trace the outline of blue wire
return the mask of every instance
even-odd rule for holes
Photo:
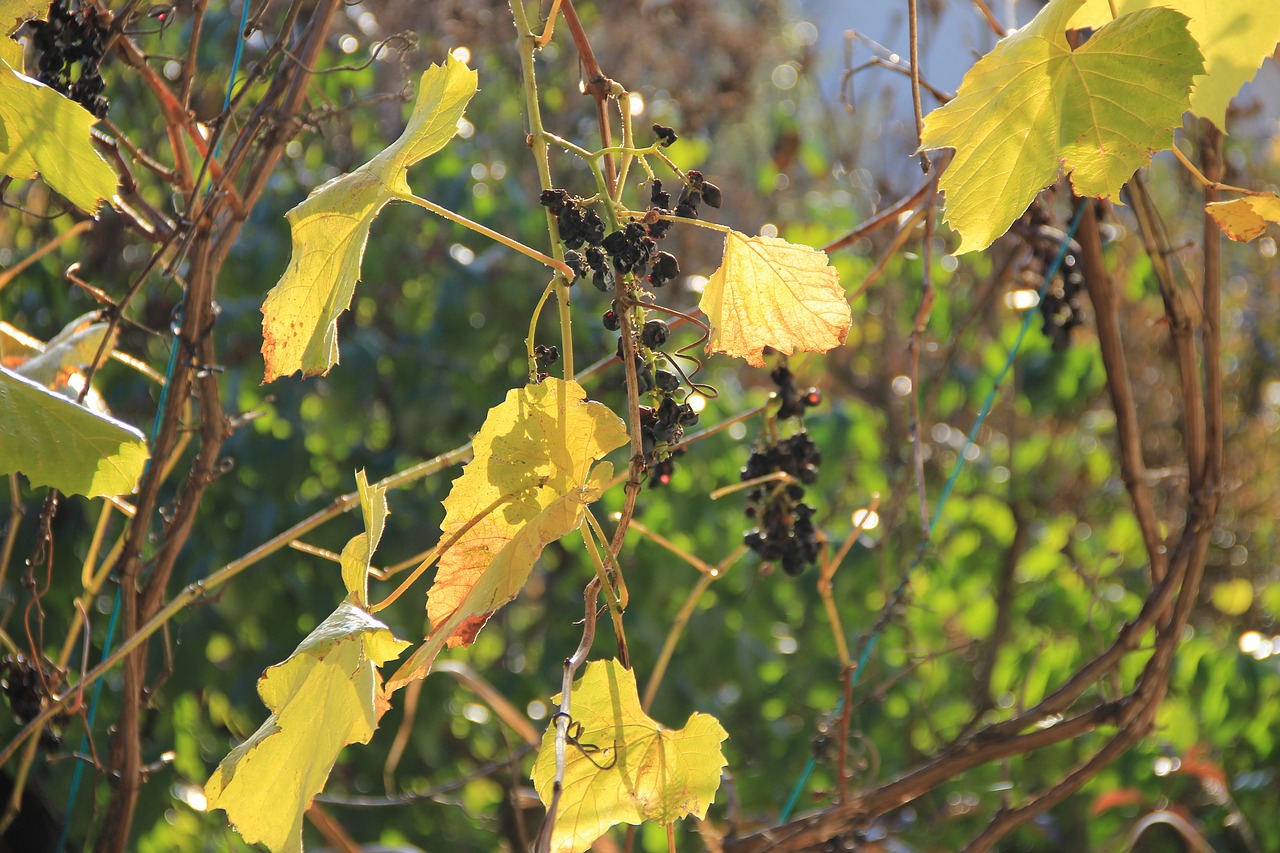
[[[1035,315],[1028,309],[1004,364],[998,373],[966,438],[966,442],[941,492],[923,539],[914,559],[903,574],[897,587],[886,605],[899,599],[904,593],[911,574],[924,561],[932,534],[940,519],[942,512],[967,461],[967,450],[975,444],[978,433],[992,409],[999,389],[1014,363]],[[1038,294],[1042,300],[1065,258],[1085,210],[1090,205],[1087,201],[1079,205],[1054,260],[1047,270]],[[868,637],[858,658],[850,683],[850,690],[857,685],[869,659],[888,621],[886,617],[877,623]],[[779,823],[789,819],[817,763],[814,756],[809,757],[779,817]],[[843,711],[844,700],[842,696],[832,714],[839,716]]]
[[[242,13],[237,35],[232,68],[224,99],[223,113],[229,109],[233,91],[242,59],[244,42],[243,33],[247,27],[250,4],[249,0],[242,0]],[[72,817],[85,766],[83,762],[77,762],[70,785],[62,828],[56,848],[57,853],[63,851],[68,840]],[[179,346],[176,339],[171,351],[152,429],[150,444],[154,444],[159,431],[169,392],[176,370]],[[100,679],[94,684],[86,720],[87,726],[82,738],[79,751],[82,755],[89,747],[88,733],[94,726],[104,680]],[[102,657],[103,661],[110,655],[114,642],[121,602],[121,590],[117,586],[103,648]],[[216,159],[222,140],[220,133],[211,156]],[[144,477],[151,463],[149,458],[144,466]]]

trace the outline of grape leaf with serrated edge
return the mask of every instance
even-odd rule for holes
[[[1068,43],[1065,26],[1085,0],[1051,0],[1029,24],[1001,41],[967,73],[955,99],[926,116],[921,149],[954,148],[956,154],[939,180],[946,197],[945,219],[962,237],[955,254],[981,250],[1005,232],[1041,190],[1056,180],[1063,164],[1078,195],[1110,197],[1156,152],[1172,145],[1172,132],[1188,105],[1192,78],[1203,70],[1203,62],[1182,14],[1161,7],[1125,15],[1105,25],[1074,51]]]
[[[668,729],[645,714],[640,704],[634,673],[613,660],[590,662],[571,693],[573,743],[567,745],[563,786],[551,844],[551,853],[578,853],[586,850],[610,827],[618,823],[639,824],[647,820],[667,825],[690,814],[703,819],[719,787],[722,769],[727,763],[719,745],[729,736],[713,716],[695,712],[681,730]],[[531,776],[542,803],[550,804],[556,768],[555,746],[556,726],[548,727]]]

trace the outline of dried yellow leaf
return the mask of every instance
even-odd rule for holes
[[[1226,235],[1233,240],[1245,242],[1251,241],[1265,233],[1268,222],[1280,224],[1280,196],[1270,193],[1261,193],[1229,201],[1211,203],[1206,206],[1206,210]]]

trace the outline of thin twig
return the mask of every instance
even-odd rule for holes
[[[571,694],[574,677],[579,667],[586,661],[595,637],[597,612],[597,600],[601,587],[599,579],[594,577],[587,585],[584,591],[585,609],[582,638],[575,652],[563,662],[561,699],[558,713],[552,718],[555,729],[555,770],[551,801],[547,805],[547,813],[539,833],[535,848],[536,853],[549,853],[564,782],[567,753],[567,737],[572,708]]]

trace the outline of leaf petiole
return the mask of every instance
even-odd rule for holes
[[[535,337],[537,324],[542,310],[550,296],[554,293],[557,278],[553,277],[544,290],[531,315],[528,334],[526,340],[526,347],[530,370],[531,379],[536,378],[537,372],[535,349]]]
[[[629,598],[621,572],[608,545],[609,539],[600,528],[592,513],[588,510],[585,514],[585,520],[579,527],[596,575],[605,593],[605,598],[615,630],[619,659],[625,666],[630,667],[629,654],[622,617]],[[595,541],[597,537],[609,556],[617,586],[611,579],[603,564]]]
[[[1170,149],[1174,155],[1179,161],[1191,174],[1200,185],[1205,188],[1237,193],[1250,196],[1257,195],[1257,192],[1212,180],[1206,177],[1175,144]]]
[[[393,194],[393,198],[417,205],[453,222],[459,224],[560,272],[568,282],[576,277],[571,268],[564,263],[548,256],[522,243],[435,203],[410,193],[397,192]]]
[[[508,495],[502,495],[478,514],[463,525],[446,540],[439,544],[407,578],[386,598],[369,609],[369,613],[376,613],[393,603],[411,586],[450,548],[475,526],[499,507],[513,499]]]

